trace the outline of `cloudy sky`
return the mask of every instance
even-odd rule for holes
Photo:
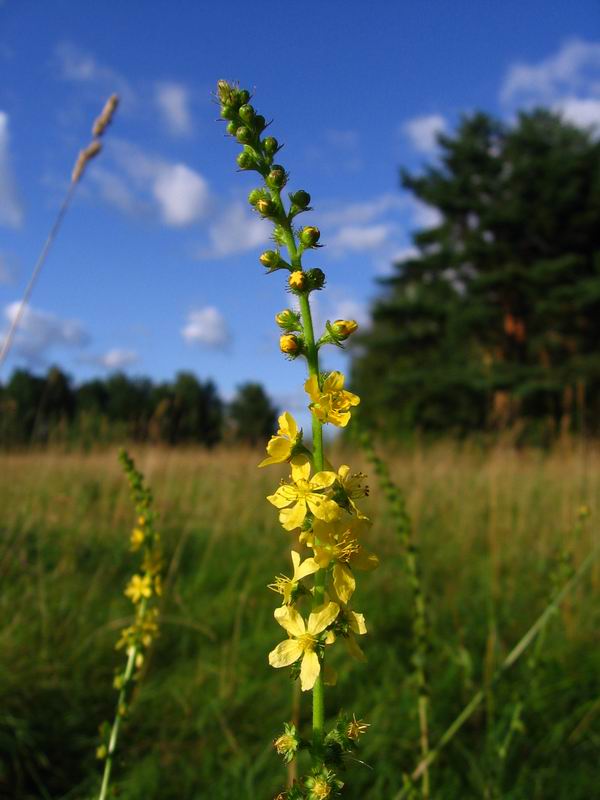
[[[453,130],[461,114],[481,108],[510,120],[518,108],[541,104],[557,108],[579,125],[600,125],[600,11],[596,0],[566,3],[543,0],[385,2],[357,0],[291,3],[212,3],[129,0],[121,4],[68,0],[0,0],[0,332],[6,329],[66,188],[76,153],[88,141],[90,126],[110,92],[118,91],[123,101],[102,153],[88,171],[36,289],[1,381],[19,364],[41,371],[57,362],[77,380],[116,369],[163,379],[184,368],[214,379],[226,398],[245,380],[261,380],[280,404],[295,408],[301,401],[302,367],[287,364],[279,354],[273,315],[287,304],[282,273],[266,276],[256,257],[268,244],[269,226],[251,215],[245,199],[256,178],[235,172],[236,145],[224,136],[211,95],[217,78],[234,79],[255,90],[254,105],[273,122],[272,133],[286,145],[279,159],[291,173],[290,187],[309,190],[315,211],[304,219],[321,227],[324,247],[306,261],[327,271],[329,285],[316,302],[318,320],[350,316],[367,325],[369,305],[392,261],[411,247],[411,232],[436,220],[431,209],[417,205],[398,185],[398,167],[416,168],[436,157],[436,133]],[[343,365],[343,358],[331,352],[327,367]]]

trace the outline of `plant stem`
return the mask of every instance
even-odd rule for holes
[[[324,663],[321,663],[321,669],[313,687],[313,713],[312,717],[313,729],[313,759],[316,766],[321,763],[321,752],[324,735],[325,715],[324,684],[323,677]],[[301,315],[309,376],[316,376],[319,381],[319,360],[308,294],[300,294],[298,298]],[[285,242],[289,253],[292,266],[302,270],[301,256],[296,245],[293,229],[286,215],[279,191],[271,189],[272,198],[279,208],[282,220],[281,226],[285,232]],[[312,418],[313,452],[314,471],[318,472],[324,469],[324,458],[322,424],[313,413]],[[324,600],[326,574],[324,569],[320,569],[315,575],[314,582],[313,609],[322,604]]]
[[[138,652],[137,646],[131,646],[129,650],[125,669],[122,675],[122,682],[117,701],[116,711],[109,739],[102,782],[98,800],[106,800],[109,787],[114,756],[116,749],[122,716],[122,709],[126,702]],[[146,598],[142,598],[138,614],[143,618],[146,607]]]

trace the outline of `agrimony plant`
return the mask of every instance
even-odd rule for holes
[[[294,538],[291,550],[292,574],[278,576],[270,588],[281,596],[281,604],[273,614],[287,636],[269,653],[269,663],[276,668],[289,667],[304,692],[312,691],[312,736],[305,740],[293,724],[286,724],[274,747],[286,762],[291,762],[303,748],[311,752],[311,771],[278,795],[278,800],[321,800],[338,796],[344,784],[340,777],[346,756],[356,750],[358,740],[368,727],[365,722],[340,714],[334,726],[326,730],[324,685],[335,682],[335,674],[329,665],[327,651],[337,643],[344,643],[351,658],[365,659],[357,639],[367,633],[364,616],[350,608],[356,585],[356,571],[376,568],[379,559],[362,544],[371,524],[356,502],[368,493],[363,474],[353,473],[347,464],[334,469],[324,456],[323,425],[346,427],[360,398],[345,389],[343,373],[321,371],[320,350],[327,345],[340,346],[358,328],[355,320],[329,320],[320,336],[315,333],[309,296],[325,286],[325,273],[320,269],[303,267],[303,255],[319,247],[320,231],[314,226],[296,227],[296,217],[310,209],[310,194],[302,189],[289,193],[287,202],[281,197],[289,177],[284,167],[274,160],[281,146],[273,136],[266,135],[267,121],[250,105],[251,94],[221,79],[217,86],[217,96],[228,132],[243,147],[236,160],[240,170],[258,173],[263,183],[249,193],[248,201],[257,214],[273,223],[274,248],[259,256],[268,273],[284,272],[287,290],[296,298],[297,308],[287,308],[275,316],[281,332],[280,349],[289,360],[305,359],[308,375],[304,386],[312,419],[312,442],[309,448],[295,419],[287,410],[280,416],[278,433],[267,443],[267,456],[259,466],[288,463],[291,474],[267,500],[278,509],[282,529]]]
[[[118,696],[113,724],[105,723],[100,727],[102,740],[97,751],[98,758],[104,761],[104,770],[98,800],[105,800],[108,794],[121,723],[127,715],[133,688],[143,666],[145,655],[158,633],[158,601],[162,592],[163,557],[160,536],[156,529],[156,515],[153,508],[153,495],[144,480],[144,476],[136,469],[134,461],[124,449],[119,452],[119,459],[129,483],[132,499],[135,507],[136,521],[130,536],[131,550],[142,555],[139,569],[129,580],[124,592],[133,604],[134,618],[133,623],[122,630],[115,648],[125,651],[125,666],[116,673],[114,683]]]

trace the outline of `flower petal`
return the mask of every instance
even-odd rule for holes
[[[352,568],[364,571],[369,571],[375,569],[379,564],[379,559],[377,555],[368,551],[361,547],[358,551],[351,556],[350,561]]]
[[[348,615],[350,627],[356,634],[363,635],[367,633],[366,622],[365,624],[364,614],[351,611]]]
[[[307,650],[304,654],[302,661],[300,675],[302,691],[307,691],[312,689],[320,672],[320,663],[317,655],[314,650]]]
[[[318,402],[320,395],[317,376],[314,375],[309,377],[306,381],[304,385],[305,390],[313,402]]]
[[[311,487],[316,488],[327,488],[333,485],[337,478],[336,472],[322,471],[315,474],[310,481]]]
[[[286,606],[282,606],[275,609],[274,616],[276,620],[287,632],[293,636],[299,637],[306,633],[306,628],[305,623],[302,617],[296,609]]]
[[[289,639],[278,644],[276,648],[269,653],[268,659],[271,666],[278,668],[288,666],[298,660],[301,656],[303,652],[302,646],[297,640]]]
[[[323,394],[337,392],[343,390],[345,377],[340,371],[332,371],[325,380],[323,384]]]
[[[294,569],[294,577],[295,579],[296,572],[299,565],[301,561],[301,557],[299,553],[295,551],[291,550],[291,557]]]
[[[321,568],[319,564],[314,558],[308,558],[294,570],[294,580],[296,581],[300,580],[305,577],[316,572]]]
[[[306,516],[306,502],[302,499],[297,502],[292,508],[282,509],[279,518],[281,523],[285,530],[291,531],[300,526]]]
[[[279,429],[278,433],[288,436],[293,441],[296,437],[298,433],[298,427],[296,421],[290,413],[286,411],[278,418],[279,425]]]
[[[348,603],[356,587],[356,581],[350,569],[341,563],[335,563],[333,570],[333,582],[336,594],[344,604]]]
[[[313,514],[320,519],[329,522],[335,520],[341,515],[342,510],[334,501],[317,494],[312,493],[307,496],[306,501]]]
[[[335,619],[338,615],[339,611],[339,605],[333,602],[329,602],[314,610],[310,615],[308,621],[307,630],[311,635],[316,636],[328,627]]]
[[[273,504],[276,508],[283,508],[289,505],[297,499],[297,491],[292,485],[284,484],[278,488],[274,494],[267,497],[267,500]]]
[[[293,458],[291,462],[291,467],[292,479],[295,483],[301,480],[308,480],[310,473],[310,461],[306,455],[300,455]]]

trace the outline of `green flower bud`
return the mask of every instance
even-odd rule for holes
[[[226,127],[227,133],[233,136],[235,136],[238,126],[236,122],[232,120],[232,121],[228,122],[227,126]]]
[[[263,146],[264,150],[267,155],[273,155],[278,151],[279,147],[277,140],[273,137],[266,137],[263,142]]]
[[[276,324],[283,330],[289,332],[297,331],[301,330],[301,323],[299,314],[290,309],[285,309],[277,314],[275,317]]]
[[[277,208],[275,204],[269,199],[265,198],[260,198],[256,204],[256,209],[261,215],[265,217],[269,217],[274,216],[277,212]]]
[[[301,242],[304,246],[309,248],[316,246],[318,242],[320,237],[320,233],[319,229],[313,226],[309,226],[304,228],[300,231],[299,237]]]
[[[306,285],[309,292],[310,291],[320,290],[324,287],[326,278],[325,274],[320,268],[314,268],[309,270],[305,273],[307,281]]]
[[[278,269],[282,261],[281,257],[279,253],[275,251],[270,250],[262,253],[259,259],[262,265],[271,270]]]
[[[233,107],[228,105],[221,106],[220,114],[223,119],[233,120],[237,116],[237,112]]]
[[[246,89],[236,91],[238,100],[241,105],[246,105],[250,99],[251,95]]]
[[[244,122],[248,124],[252,124],[255,114],[254,110],[252,106],[248,104],[243,104],[239,109],[238,113],[240,117]]]
[[[289,195],[291,201],[299,210],[304,210],[308,207],[310,203],[311,197],[309,193],[303,190],[299,190]]]
[[[240,169],[245,170],[253,169],[255,166],[255,160],[249,152],[243,151],[238,155],[236,160],[238,165]]]
[[[255,206],[258,201],[263,197],[263,190],[259,189],[254,189],[250,191],[248,197],[248,201],[250,205]]]
[[[264,115],[256,115],[254,119],[254,126],[256,130],[260,133],[265,129],[267,124]]]
[[[281,189],[287,181],[287,177],[284,169],[279,165],[275,165],[274,164],[266,178],[266,184],[272,188]]]
[[[252,131],[246,126],[240,126],[236,131],[236,137],[238,141],[243,144],[249,143],[253,137]]]

